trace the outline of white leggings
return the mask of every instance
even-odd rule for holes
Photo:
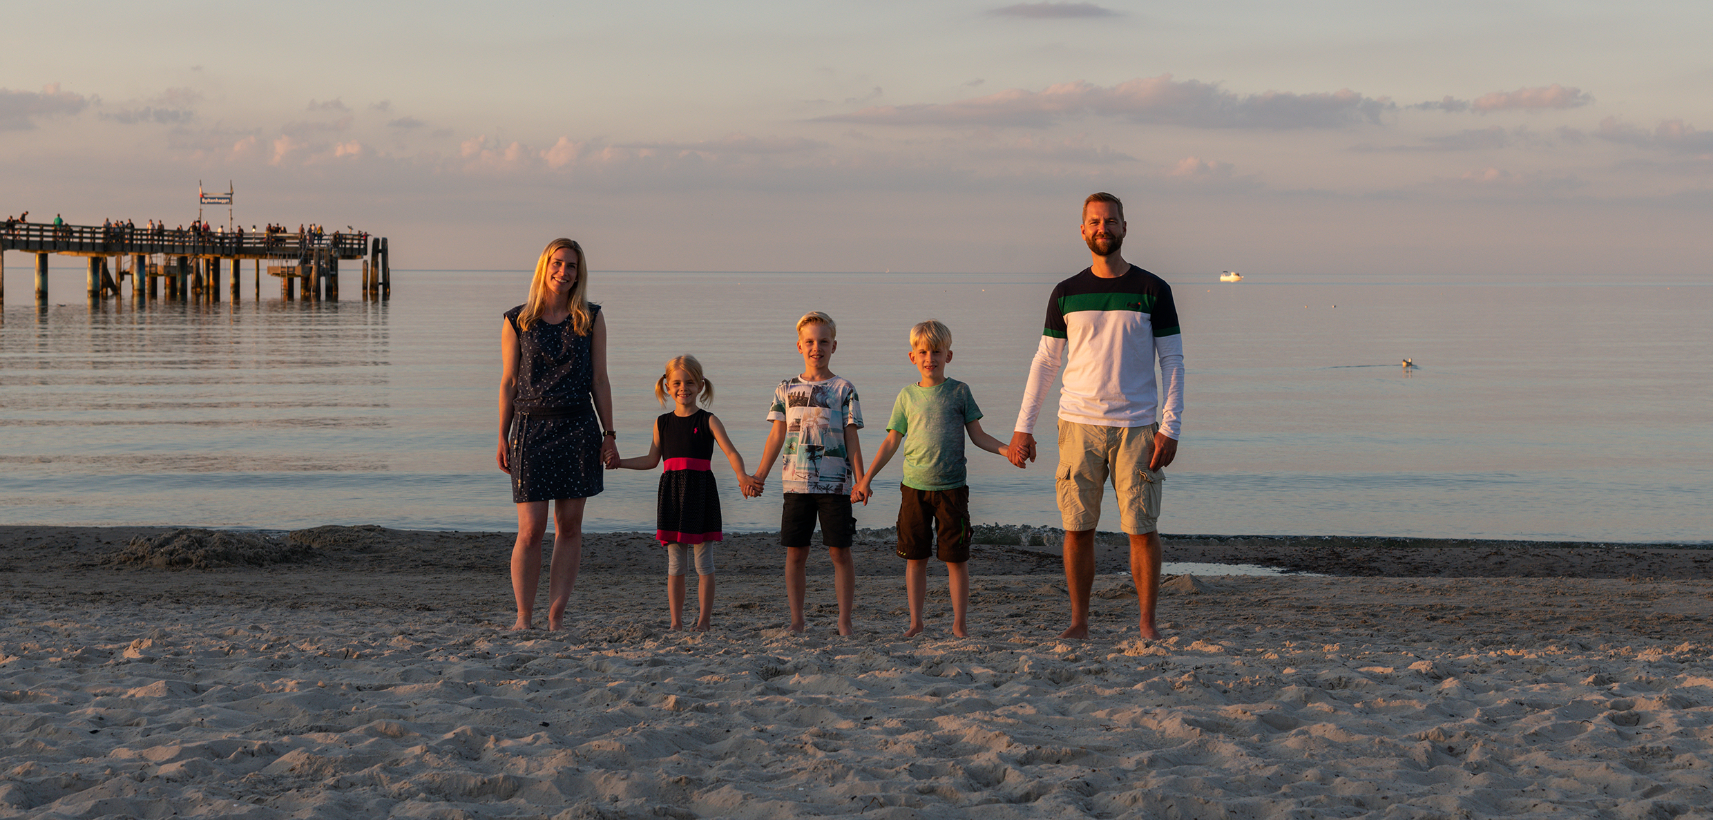
[[[681,576],[685,574],[684,554],[686,545],[677,543],[666,543],[668,554],[668,575],[673,576]],[[704,543],[694,544],[694,563],[698,575],[714,575],[715,568],[708,544]]]

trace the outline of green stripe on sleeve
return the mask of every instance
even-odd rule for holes
[[[1172,326],[1174,327],[1162,329],[1156,328],[1152,334],[1156,337],[1162,337],[1174,335],[1179,335],[1181,331],[1179,326]]]
[[[1061,339],[1066,339],[1067,335],[1066,331],[1058,330],[1049,327],[1043,329],[1043,334],[1045,337]]]

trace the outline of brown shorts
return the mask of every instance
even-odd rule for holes
[[[968,509],[969,490],[967,486],[937,491],[927,491],[901,485],[903,495],[899,510],[897,526],[898,536],[897,555],[908,560],[927,560],[936,541],[934,537],[937,528],[937,557],[945,563],[963,563],[968,562],[972,535]]]

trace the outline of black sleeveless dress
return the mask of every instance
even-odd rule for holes
[[[595,496],[604,490],[603,466],[600,461],[602,432],[592,401],[593,370],[592,351],[593,332],[580,336],[573,332],[569,318],[556,326],[539,320],[527,332],[518,327],[523,304],[505,313],[520,342],[513,417],[508,438],[514,503]],[[600,305],[591,304],[591,324],[600,311]]]
[[[711,459],[716,442],[709,426],[710,412],[699,409],[695,414],[684,418],[668,412],[657,419],[657,430],[661,446],[663,469],[659,485],[657,539],[663,543],[701,543],[723,540],[721,516],[717,489],[711,469]]]

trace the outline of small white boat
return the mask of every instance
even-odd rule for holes
[[[1243,277],[1239,272],[1233,271],[1224,271],[1218,281],[1225,282],[1237,282],[1241,281]]]

